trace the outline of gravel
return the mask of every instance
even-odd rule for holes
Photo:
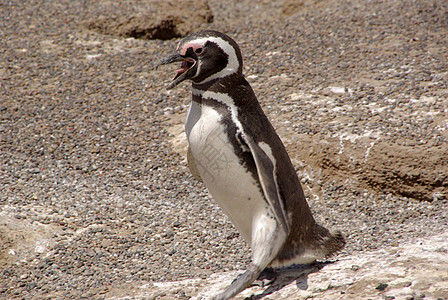
[[[127,292],[142,283],[208,276],[216,272],[245,268],[250,260],[250,251],[204,188],[189,172],[183,157],[173,150],[169,129],[174,121],[184,117],[189,99],[189,89],[187,83],[167,93],[165,86],[173,76],[168,70],[153,70],[152,66],[162,55],[171,53],[177,41],[127,39],[88,30],[84,23],[113,6],[113,1],[10,1],[0,4],[0,291],[2,298],[103,298]],[[245,72],[265,110],[289,146],[302,136],[318,143],[348,132],[362,134],[367,129],[377,133],[387,142],[406,146],[421,145],[427,148],[448,149],[448,62],[447,55],[448,7],[445,1],[328,1],[312,3],[308,0],[302,10],[282,12],[282,6],[268,1],[214,1],[208,1],[214,15],[212,27],[232,35],[241,46],[245,61]],[[334,172],[323,177],[303,164],[301,155],[292,148],[291,153],[317,219],[328,227],[343,230],[349,242],[341,257],[445,231],[448,219],[447,200],[422,201],[372,189],[351,180],[350,174]]]

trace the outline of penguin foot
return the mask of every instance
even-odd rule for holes
[[[258,277],[261,272],[261,268],[255,264],[251,263],[246,271],[238,276],[225,291],[217,295],[212,298],[214,300],[224,300],[232,298],[234,296],[246,288],[251,285],[252,282]]]
[[[275,269],[270,267],[267,267],[262,271],[258,277],[251,285],[254,286],[258,286],[262,287],[262,288],[271,284],[275,281],[277,277],[277,273]]]

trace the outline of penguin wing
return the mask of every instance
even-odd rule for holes
[[[257,143],[251,138],[246,135],[246,140],[255,162],[258,175],[265,197],[269,204],[276,219],[281,225],[287,234],[289,233],[289,222],[287,221],[286,212],[280,195],[275,172],[275,159],[273,158],[271,146],[263,142]]]

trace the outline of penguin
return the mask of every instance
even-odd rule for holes
[[[171,89],[186,80],[192,81],[192,98],[185,124],[185,130],[189,145],[188,154],[188,163],[196,178],[204,183],[210,194],[230,219],[244,240],[252,247],[252,259],[246,271],[238,276],[224,291],[214,297],[214,299],[229,299],[251,285],[265,268],[272,268],[290,266],[296,264],[309,264],[323,258],[327,258],[339,251],[345,246],[345,240],[341,232],[331,232],[316,222],[306,200],[299,180],[284,145],[262,109],[252,88],[243,75],[243,61],[240,49],[236,42],[225,34],[212,30],[204,30],[189,35],[179,42],[174,53],[159,61],[156,67],[180,61],[180,66],[167,89]]]

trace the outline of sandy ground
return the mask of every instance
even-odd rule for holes
[[[216,272],[244,269],[250,258],[250,251],[200,183],[191,176],[186,165],[182,124],[189,101],[189,85],[185,83],[169,92],[164,89],[175,71],[168,68],[153,70],[154,62],[173,51],[178,40],[149,40],[126,37],[97,28],[115,28],[117,17],[130,18],[147,14],[150,21],[159,13],[150,1],[10,1],[0,3],[0,291],[2,298],[103,298],[126,294],[136,286],[152,282],[206,277]],[[317,219],[326,226],[343,231],[349,241],[340,258],[443,232],[448,222],[448,39],[448,5],[446,1],[289,1],[278,3],[267,1],[208,1],[213,21],[196,27],[217,29],[234,37],[241,47],[245,62],[244,72],[287,147]],[[170,1],[173,12],[183,8]]]

